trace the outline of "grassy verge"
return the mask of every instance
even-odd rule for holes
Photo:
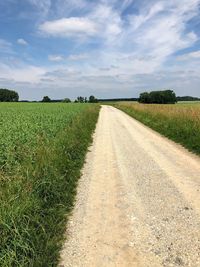
[[[195,104],[185,105],[148,105],[140,104],[122,103],[117,104],[113,104],[116,108],[120,109],[141,122],[160,133],[176,142],[181,144],[191,151],[195,153],[200,155],[200,105]]]
[[[80,171],[83,165],[87,149],[92,139],[91,135],[95,128],[95,125],[98,117],[99,107],[95,105],[91,105],[75,115],[67,122],[65,127],[59,130],[53,138],[49,138],[45,135],[41,134],[34,149],[34,157],[23,157],[18,168],[15,173],[10,171],[4,171],[4,168],[0,173],[0,183],[1,183],[0,196],[0,266],[5,267],[11,266],[16,267],[21,266],[38,267],[57,266],[60,251],[63,240],[63,234],[65,230],[68,215],[73,207],[77,182],[80,176]]]

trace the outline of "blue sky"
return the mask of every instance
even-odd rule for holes
[[[169,88],[175,90],[178,95],[189,95],[200,96],[200,0],[121,0],[100,0],[96,1],[84,0],[8,0],[0,2],[0,87],[16,89],[19,93],[21,99],[37,100],[47,95],[55,99],[67,97],[74,98],[79,95],[88,96],[92,94],[99,98],[120,97],[135,97],[144,90],[153,90]]]

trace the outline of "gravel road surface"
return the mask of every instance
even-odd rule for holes
[[[126,267],[189,266],[196,267],[200,266],[200,161],[198,157],[188,152],[182,147],[163,137],[127,115],[121,111],[109,106],[102,106],[99,119],[94,137],[94,141],[87,158],[79,184],[76,205],[68,225],[67,240],[61,253],[61,259],[60,266],[71,267]]]

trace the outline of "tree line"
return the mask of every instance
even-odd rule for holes
[[[81,96],[78,96],[74,102],[77,103],[92,103],[112,101],[116,102],[117,101],[139,101],[140,103],[155,104],[173,104],[179,101],[200,101],[200,99],[196,97],[187,96],[177,97],[176,96],[175,92],[172,90],[164,90],[160,91],[156,91],[146,92],[141,93],[139,98],[123,98],[115,99],[117,98],[109,99],[98,99],[94,96],[92,94],[89,98]],[[19,100],[19,96],[17,92],[13,90],[5,89],[0,89],[0,102],[18,102]],[[53,100],[48,96],[44,96],[41,102],[59,102],[68,103],[72,102],[69,98],[65,98],[61,100]],[[28,101],[21,101],[24,102],[30,102]]]
[[[98,103],[98,99],[94,96],[92,94],[89,98],[85,97],[79,96],[75,99],[74,103]],[[69,98],[65,98],[62,100],[51,100],[48,96],[44,96],[41,102],[59,102],[68,103],[72,102]]]
[[[182,97],[178,96],[177,99],[177,101],[200,101],[200,98],[196,97],[188,96],[180,96]]]
[[[107,99],[100,99],[97,101],[102,102],[122,102],[123,100],[123,102],[138,101],[138,98],[109,98]]]

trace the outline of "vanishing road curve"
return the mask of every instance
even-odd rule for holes
[[[99,119],[94,137],[94,142],[88,153],[82,176],[79,183],[77,201],[73,214],[69,222],[67,233],[68,238],[61,254],[60,266],[71,267],[126,267],[189,266],[196,267],[200,266],[200,160],[180,146],[165,138],[122,112],[110,106],[102,106]]]

